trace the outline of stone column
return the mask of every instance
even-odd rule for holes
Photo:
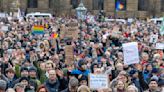
[[[104,10],[106,14],[106,15],[110,15],[114,16],[115,8],[115,0],[104,0]]]
[[[20,0],[20,8],[22,9],[26,9],[28,7],[27,4],[27,0]]]
[[[83,0],[83,2],[84,6],[88,9],[86,10],[92,10],[92,4],[93,0]]]
[[[126,4],[127,8],[127,11],[137,11],[138,9],[138,0],[127,0],[127,6]]]
[[[138,9],[138,0],[127,0],[126,11],[126,17],[137,17]]]
[[[150,8],[149,6],[150,11],[149,13],[151,14],[149,15],[151,15],[155,14],[153,15],[158,16],[162,15],[161,12],[161,7],[162,3],[161,5],[161,0],[150,0],[150,5],[149,3]],[[151,13],[150,13],[151,11],[153,12]]]
[[[64,15],[68,15],[67,14],[69,15],[71,12],[72,5],[71,4],[71,0],[60,0],[61,9],[60,14]]]
[[[115,9],[115,0],[104,0],[104,10],[108,12],[113,12]]]
[[[38,8],[41,9],[48,9],[49,7],[49,0],[38,0]]]

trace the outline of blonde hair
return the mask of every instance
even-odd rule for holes
[[[135,92],[139,92],[138,91],[137,87],[133,85],[129,85],[127,88],[127,91],[130,87],[131,88],[135,90]]]
[[[84,85],[82,85],[78,88],[77,92],[91,92],[88,86]]]
[[[12,88],[8,88],[6,92],[14,92],[16,91]]]

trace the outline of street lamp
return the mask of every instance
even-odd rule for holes
[[[77,18],[80,20],[84,21],[85,19],[87,10],[84,5],[82,1],[82,0],[81,1],[79,5],[76,9]]]
[[[87,10],[84,5],[82,1],[82,0],[81,1],[79,5],[76,9],[76,14],[78,19],[80,23],[80,54],[82,50],[82,45],[81,47],[82,43],[82,24],[83,22],[86,18],[86,14]]]

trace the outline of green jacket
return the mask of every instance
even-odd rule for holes
[[[45,74],[46,72],[41,69],[36,61],[34,62],[33,63],[36,68],[37,68],[38,76],[39,80],[41,83],[42,84],[48,79]]]

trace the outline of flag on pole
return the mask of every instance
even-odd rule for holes
[[[160,33],[163,37],[164,33],[164,18],[163,16],[162,24],[160,29]]]
[[[51,33],[51,38],[56,38],[54,39],[58,38],[58,34],[57,33],[53,33],[52,35]]]
[[[44,26],[38,25],[36,27],[36,25],[32,27],[32,33],[35,34],[44,34]]]
[[[125,1],[123,0],[116,0],[115,7],[116,11],[125,10],[126,6]]]

